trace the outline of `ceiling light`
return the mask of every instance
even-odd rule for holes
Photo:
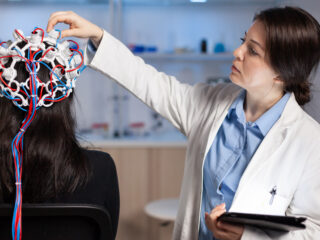
[[[200,3],[204,3],[208,1],[206,0],[190,0],[190,2]]]

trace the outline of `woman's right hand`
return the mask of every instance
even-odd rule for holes
[[[64,23],[68,25],[69,25],[69,29],[62,30],[61,33],[61,38],[67,37],[90,38],[96,46],[98,46],[101,40],[103,35],[103,31],[101,28],[85,19],[75,13],[71,11],[58,11],[60,12],[55,12],[50,15],[47,26],[47,32],[50,32],[54,27],[57,23]]]

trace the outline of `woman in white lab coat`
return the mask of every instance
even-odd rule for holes
[[[92,39],[86,51],[86,64],[113,79],[166,118],[188,138],[187,156],[177,218],[175,224],[173,239],[193,240],[198,239],[320,239],[320,125],[299,107],[310,100],[309,77],[318,64],[320,56],[320,25],[310,14],[299,8],[286,7],[266,10],[255,16],[252,26],[244,36],[242,44],[234,52],[235,58],[231,69],[230,78],[233,84],[220,84],[214,87],[202,83],[192,86],[180,83],[173,77],[159,72],[140,58],[135,56],[119,41],[103,30],[72,12],[57,12],[52,14],[49,20],[47,31],[51,30],[56,23],[63,22],[70,25],[70,29],[62,31],[62,37],[72,36]],[[307,217],[306,229],[284,233],[265,231],[261,229],[228,224],[216,219],[226,211],[301,216]],[[90,50],[90,46],[96,46],[96,52]]]

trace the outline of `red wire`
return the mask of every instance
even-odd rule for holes
[[[76,68],[69,70],[67,70],[67,72],[71,72],[76,70],[80,68],[83,64],[83,56],[81,52],[77,50],[73,50],[77,52],[81,55],[81,62]]]
[[[11,88],[7,83],[6,83],[2,77],[3,72],[0,72],[0,81],[7,87],[11,90],[14,91],[18,90],[16,89]],[[28,96],[25,91],[24,91],[20,89],[19,93],[20,92],[21,92],[27,96]]]
[[[24,138],[19,138],[19,142],[15,141],[14,144],[17,150],[14,153],[14,159],[15,159],[14,163],[16,171],[16,176],[18,176],[17,162],[19,159],[19,171],[20,169],[19,179],[17,179],[18,184],[16,186],[16,194],[20,196],[20,200],[17,207],[17,213],[15,221],[15,235],[17,236],[19,224],[20,224],[20,240],[22,239],[22,183],[21,185],[23,166],[23,152],[22,139]],[[35,111],[34,106],[35,107],[37,103],[37,99],[33,97],[30,99],[28,112],[26,120],[22,125],[21,129],[25,130],[28,126],[33,120],[35,116]],[[34,81],[37,80],[41,83],[44,83],[36,75],[35,77],[36,66],[32,64],[30,72],[32,73],[29,84],[29,89],[33,95],[33,91]],[[33,53],[30,48],[31,55],[29,60],[19,55],[15,55],[0,57],[0,59],[7,57],[20,57],[25,60],[25,64],[30,64],[34,60],[34,56],[42,49],[39,49]],[[3,72],[0,72],[0,79],[10,90],[15,90],[9,86],[2,77]],[[53,94],[53,83],[52,79],[54,74],[51,71],[50,78],[51,90],[52,92],[51,97]],[[57,68],[61,68],[63,72],[66,72],[64,67],[61,65],[56,65],[52,71],[53,71]],[[53,48],[49,48],[43,55],[40,60],[41,61],[49,51],[53,50]],[[42,84],[40,92],[40,99],[42,97],[44,86]],[[68,96],[64,96],[61,100],[48,100],[55,102],[60,101],[66,98]],[[16,33],[20,35],[26,42],[28,42],[17,30]],[[23,136],[26,132],[22,131],[19,133]],[[75,70],[79,68],[83,63],[82,59],[81,65],[74,69]],[[43,41],[44,32],[43,31],[42,41]],[[83,57],[81,53],[77,50],[79,54]],[[0,60],[0,64],[3,66],[2,62]],[[69,73],[74,70],[68,70]],[[27,95],[24,91],[20,90],[22,92]],[[33,31],[40,30],[38,28]]]
[[[45,85],[42,85],[39,98],[40,100],[42,98],[42,94],[44,86]],[[37,77],[38,81],[42,83],[43,83],[38,77],[37,75]]]
[[[46,51],[40,59],[39,61],[43,61],[42,60],[45,56],[50,50],[54,50],[54,48],[51,48],[47,50]]]
[[[25,36],[22,36],[15,28],[15,31],[24,41],[28,43],[28,40],[23,37]]]
[[[71,49],[74,50],[79,50],[79,46],[78,43],[72,40],[67,40],[70,42],[74,43],[77,47],[77,49]]]
[[[53,90],[52,79],[54,71],[57,67],[61,67],[64,72],[65,70],[65,68],[61,65],[56,65],[52,70],[50,75],[50,79],[51,91],[52,92],[50,97],[52,97],[53,93]]]
[[[0,57],[0,59],[5,58],[21,57],[23,59],[27,62],[31,62],[29,60],[24,57],[20,55],[7,55],[9,56],[4,56]]]
[[[44,34],[44,30],[41,28],[37,28],[33,30],[35,31],[31,32],[33,33],[38,30],[41,30],[43,34],[42,35],[41,44],[43,42]]]
[[[31,57],[31,61],[33,61],[34,55],[40,51],[42,49],[39,49],[33,53]]]

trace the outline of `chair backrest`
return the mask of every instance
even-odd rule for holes
[[[105,208],[96,205],[80,204],[62,204],[23,204],[22,211],[22,240],[82,240],[114,240],[114,235],[112,229],[110,214],[108,212]],[[13,205],[5,204],[0,204],[0,240],[12,240],[11,231],[11,227],[13,211]]]

